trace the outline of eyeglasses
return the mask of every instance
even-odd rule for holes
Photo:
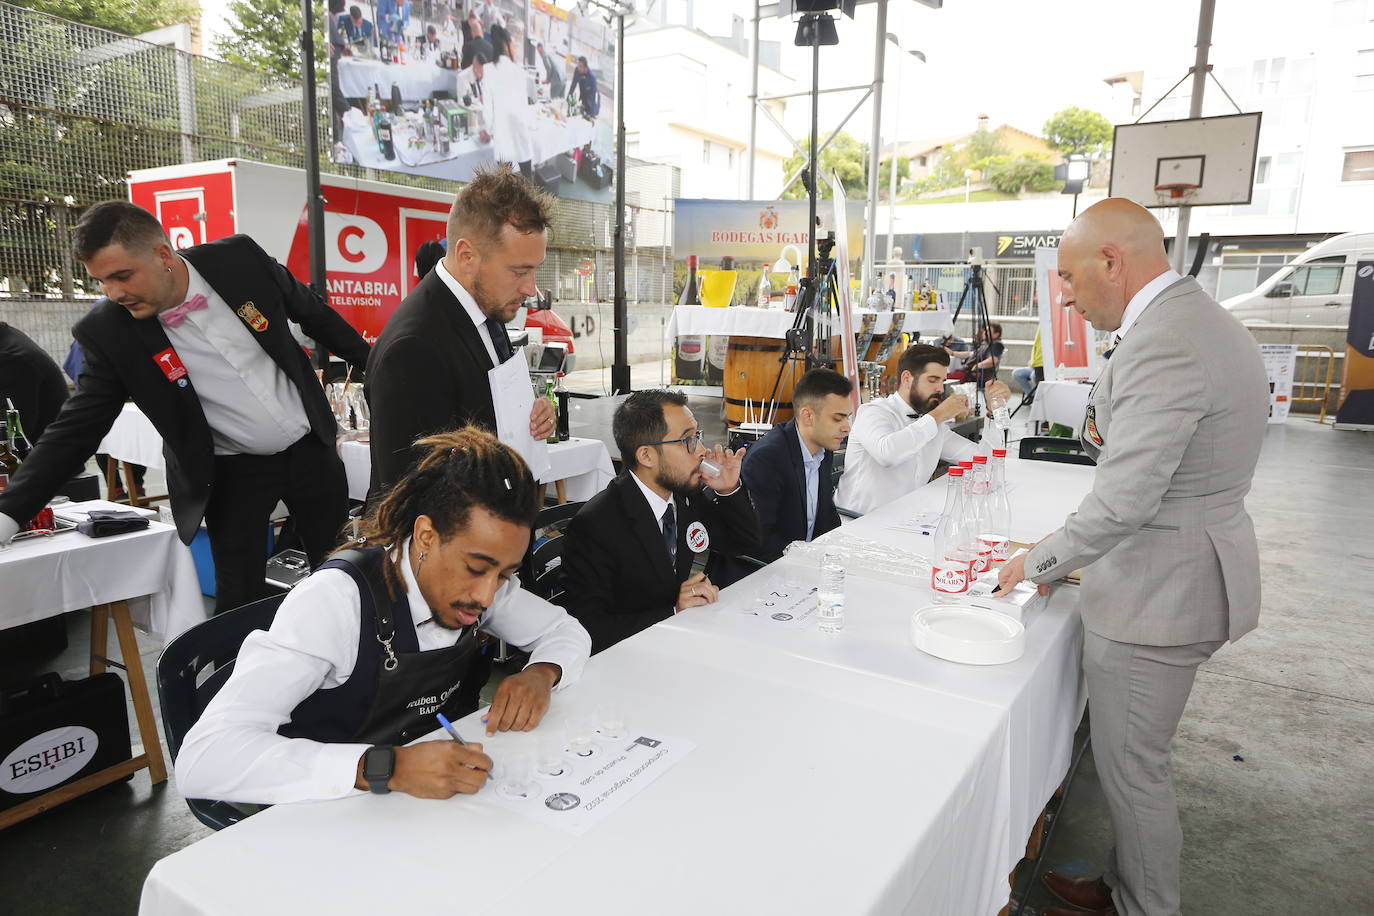
[[[660,441],[647,444],[651,445],[682,444],[690,455],[695,452],[702,441],[702,432],[699,430],[693,433],[678,439]]]

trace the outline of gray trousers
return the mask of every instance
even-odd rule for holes
[[[1092,746],[1098,774],[1111,817],[1116,846],[1103,877],[1113,890],[1113,899],[1119,916],[1180,916],[1180,862],[1183,840],[1170,765],[1171,744],[1192,687],[1197,667],[1224,643],[1219,641],[1164,647],[1115,642],[1085,630],[1082,661],[1088,690]]]

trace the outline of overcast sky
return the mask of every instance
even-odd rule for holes
[[[890,141],[894,127],[903,141],[958,134],[974,128],[978,114],[987,113],[994,126],[1005,122],[1037,134],[1050,114],[1072,104],[1107,112],[1110,96],[1103,77],[1135,69],[1180,78],[1193,61],[1199,0],[1152,0],[1146,3],[1117,0],[945,0],[944,9],[933,10],[914,0],[890,0],[888,30],[927,56],[926,64],[889,48],[883,141]],[[1294,52],[1308,30],[1329,23],[1331,0],[1217,0],[1212,59],[1223,61]],[[864,2],[853,19],[839,18],[840,45],[821,49],[821,88],[872,81],[877,4]],[[793,46],[794,21],[765,20],[762,37],[783,43],[783,70],[797,81],[799,91],[810,87],[810,50]],[[732,15],[751,16],[751,0],[694,0],[696,26],[714,34],[729,34]],[[822,95],[821,129],[835,126],[859,97],[858,92]],[[222,30],[226,0],[202,0],[207,53]],[[799,137],[805,130],[810,108],[803,98],[789,102],[787,124]],[[845,128],[865,140],[871,132],[871,109],[866,104]],[[575,0],[558,0],[560,7],[571,8]]]

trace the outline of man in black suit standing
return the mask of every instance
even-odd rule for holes
[[[750,555],[767,563],[779,559],[787,545],[795,541],[808,541],[841,525],[833,498],[834,451],[839,448],[850,431],[853,409],[850,399],[852,384],[844,375],[827,368],[810,369],[798,382],[793,393],[794,419],[775,426],[762,440],[749,448],[742,464],[742,477],[757,511],[763,535],[761,548]],[[750,573],[754,567],[728,559],[719,571],[717,584],[723,587]]]
[[[680,611],[715,602],[718,590],[704,572],[692,574],[693,560],[709,549],[717,556],[731,556],[756,550],[760,542],[759,520],[739,473],[743,455],[719,447],[706,450],[685,395],[665,389],[635,391],[616,411],[612,430],[626,469],[579,511],[567,528],[561,564],[565,592],[560,601],[591,635],[594,654]],[[718,476],[705,476],[701,466],[704,457],[721,470]]]
[[[527,298],[537,296],[536,271],[546,257],[548,230],[552,222],[553,199],[504,165],[478,173],[456,198],[447,224],[447,254],[419,283],[389,319],[369,358],[365,390],[371,412],[371,481],[369,499],[375,502],[421,456],[413,450],[413,443],[426,436],[475,424],[494,432],[497,427],[487,372],[513,355],[505,327]],[[554,428],[554,410],[547,400],[537,398],[531,413],[530,432],[537,439],[546,439]]]
[[[235,236],[174,252],[161,225],[149,212],[122,200],[92,206],[74,228],[75,252],[106,295],[72,329],[85,357],[77,390],[44,433],[0,500],[0,544],[10,539],[84,463],[108,431],[128,398],[132,398],[163,438],[171,507],[181,539],[190,544],[204,518],[216,567],[217,611],[233,608],[263,596],[266,525],[279,499],[286,502],[313,566],[336,545],[347,511],[346,480],[336,449],[336,423],[308,359],[286,325],[295,320],[309,337],[358,366],[366,361],[368,345],[351,326],[247,236]]]
[[[46,427],[56,416],[68,396],[68,387],[61,370],[51,356],[19,329],[0,321],[0,413],[9,404],[18,410],[25,438],[31,443],[39,438]]]

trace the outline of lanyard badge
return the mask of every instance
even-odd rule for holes
[[[188,372],[180,360],[174,349],[170,347],[154,355],[154,361],[169,381],[174,382],[180,387],[185,388],[188,384],[187,378]]]

